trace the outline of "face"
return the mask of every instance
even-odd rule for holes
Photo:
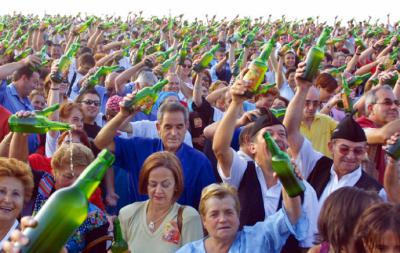
[[[305,106],[303,110],[303,118],[306,119],[313,119],[320,105],[318,90],[315,88],[311,88],[308,93],[306,97],[306,101]]]
[[[185,60],[183,65],[181,66],[182,68],[183,74],[188,75],[190,74],[192,65],[192,62],[188,60]]]
[[[81,102],[81,104],[84,114],[85,119],[92,120],[94,120],[98,114],[99,113],[100,105],[100,99],[97,95],[93,94],[86,94],[83,98]]]
[[[50,51],[51,57],[51,58],[55,59],[59,59],[60,58],[62,54],[62,50],[60,46],[52,46],[51,49],[51,53]]]
[[[393,231],[387,231],[381,236],[382,240],[371,250],[367,250],[368,253],[400,253],[400,239],[395,234]]]
[[[183,142],[187,128],[187,122],[185,122],[184,116],[182,112],[166,112],[163,117],[162,121],[157,123],[157,128],[165,149],[167,151],[174,152],[180,147]]]
[[[335,90],[331,92],[332,91],[330,91],[326,88],[320,88],[319,91],[320,97],[320,101],[324,103],[328,102],[330,98],[334,96],[335,94]]]
[[[75,128],[78,129],[82,130],[83,128],[83,115],[80,110],[76,109],[73,109],[71,112],[70,116],[67,118],[65,122],[71,124],[75,125]]]
[[[273,103],[272,106],[272,108],[276,109],[285,108],[286,108],[286,103],[282,100],[278,98],[276,98]]]
[[[45,108],[46,107],[46,103],[45,98],[41,95],[36,95],[32,98],[31,103],[33,105],[34,109],[39,111]]]
[[[39,81],[39,74],[36,72],[34,72],[30,78],[28,78],[25,76],[22,77],[22,81],[23,83],[22,88],[23,92],[22,96],[28,96],[32,91],[32,90],[36,89],[37,86]]]
[[[329,149],[332,154],[334,166],[334,169],[337,175],[342,176],[350,173],[357,169],[361,163],[366,153],[367,149],[366,142],[354,142],[344,139],[336,139],[328,143]]]
[[[376,94],[377,100],[375,104],[369,106],[370,111],[371,109],[370,117],[377,125],[382,126],[389,122],[399,118],[399,106],[395,104],[399,102],[398,101],[395,97],[392,91],[382,89],[376,92]]]
[[[89,64],[81,64],[79,65],[77,70],[80,74],[85,75],[89,72],[90,69],[94,67],[93,65]]]
[[[167,79],[169,82],[164,87],[164,91],[170,92],[174,92],[178,93],[180,89],[179,88],[179,81],[178,77],[174,75],[169,75]]]
[[[114,72],[108,75],[107,76],[105,80],[105,89],[106,87],[108,97],[110,97],[116,94],[115,87],[115,80],[118,75],[118,74]]]
[[[15,220],[20,214],[22,210],[24,202],[24,187],[21,181],[14,177],[0,177],[0,221],[7,222],[11,222]]]
[[[257,109],[266,108],[266,109],[271,108],[272,105],[274,101],[274,96],[270,95],[272,94],[268,94],[265,96],[260,96],[257,100],[255,104]]]
[[[176,190],[176,186],[174,177],[172,172],[170,169],[163,167],[158,167],[153,169],[149,174],[147,190],[149,197],[150,201],[154,204],[161,206],[168,206],[172,204],[174,200],[173,198]]]
[[[296,86],[295,79],[295,72],[293,72],[289,74],[288,79],[288,83],[290,87],[294,90]]]
[[[80,175],[86,167],[87,166],[73,166],[73,170],[71,170],[69,162],[68,164],[63,164],[61,168],[57,168],[52,171],[54,171],[55,183],[55,188],[58,189],[64,188],[72,185]]]
[[[295,65],[295,58],[294,54],[290,53],[287,53],[284,57],[284,63],[287,68],[290,67],[294,67]]]
[[[228,241],[235,237],[239,227],[239,219],[238,214],[235,208],[235,200],[230,196],[221,199],[214,197],[208,199],[205,203],[205,213],[202,219],[204,227],[208,232],[210,237],[220,240],[224,241]]]
[[[211,80],[208,75],[204,74],[201,79],[201,83],[202,87],[206,87],[207,89],[209,88],[211,84]]]

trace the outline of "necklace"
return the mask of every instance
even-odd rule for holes
[[[155,220],[150,220],[150,219],[149,217],[149,222],[148,227],[152,234],[153,233],[154,233],[156,229],[156,224],[165,218],[165,217],[170,211],[172,207],[172,206],[166,210],[160,217]]]

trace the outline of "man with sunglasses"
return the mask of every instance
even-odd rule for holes
[[[297,89],[295,95],[289,104],[284,120],[284,124],[287,128],[288,140],[292,157],[296,159],[303,176],[315,188],[319,202],[319,207],[321,207],[327,197],[333,192],[341,187],[352,186],[375,191],[384,194],[382,187],[378,182],[362,170],[361,163],[366,154],[367,148],[367,139],[365,133],[358,123],[355,122],[352,115],[348,115],[341,121],[333,132],[332,137],[328,145],[329,150],[332,155],[332,160],[316,150],[311,146],[310,141],[303,137],[299,129],[302,118],[301,110],[305,106],[307,94],[313,83],[300,78],[305,70],[305,63],[303,62],[296,71],[296,79]]]
[[[369,160],[367,168],[368,173],[373,176],[381,183],[383,183],[384,173],[386,165],[385,153],[382,149],[382,147],[391,136],[397,132],[400,132],[399,105],[399,101],[392,89],[389,85],[380,85],[365,94],[365,106],[366,116],[363,116],[357,119],[357,122],[364,128],[369,146],[368,154]]]

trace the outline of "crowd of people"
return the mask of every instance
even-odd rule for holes
[[[108,252],[112,243],[113,221],[118,217],[127,252],[267,252],[356,253],[400,252],[400,165],[396,156],[387,155],[387,147],[399,144],[400,128],[399,102],[400,92],[400,23],[391,22],[389,14],[385,23],[358,20],[323,22],[318,17],[292,21],[284,16],[273,21],[271,17],[222,19],[206,16],[205,20],[186,20],[183,15],[172,17],[145,17],[140,13],[129,13],[126,20],[119,17],[27,15],[15,14],[0,16],[0,252],[19,252],[17,245],[27,244],[22,230],[36,225],[35,215],[55,191],[72,185],[103,148],[115,154],[115,162],[89,200],[88,215],[60,252]],[[278,178],[273,164],[274,154],[268,149],[264,135],[268,131],[280,149],[290,155],[293,172],[305,185],[303,193],[295,197],[288,196],[286,185]],[[51,121],[67,123],[73,128],[69,131],[51,129],[44,134],[11,132],[8,121],[13,114],[18,118],[34,118],[44,109],[57,104],[61,107],[46,117]],[[329,28],[330,36],[323,46],[324,55],[313,81],[302,78],[308,67],[307,55],[325,28]],[[253,88],[244,77],[251,66],[260,61],[260,54],[270,41],[274,41],[258,91],[248,94]],[[156,96],[149,94],[145,104],[135,103],[141,91],[160,85],[162,80],[167,80]]]

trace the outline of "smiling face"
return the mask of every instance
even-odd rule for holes
[[[227,196],[221,199],[216,197],[212,197],[205,201],[205,213],[202,219],[204,227],[208,232],[210,237],[223,241],[229,241],[235,238],[237,232],[239,227],[239,217],[237,212],[235,208],[235,200],[231,196]]]
[[[20,214],[22,210],[24,201],[24,187],[21,181],[14,177],[0,177],[0,222],[11,222],[15,220]]]
[[[154,168],[149,174],[147,189],[150,201],[154,204],[160,206],[169,206],[173,203],[173,199],[176,189],[176,185],[174,176],[171,170],[165,167],[161,166],[160,167]]]

